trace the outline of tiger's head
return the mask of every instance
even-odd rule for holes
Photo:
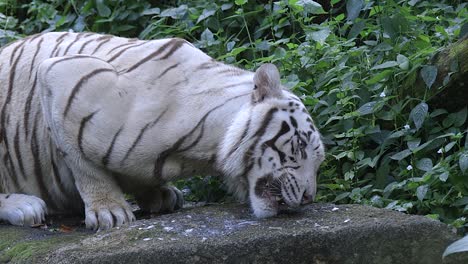
[[[226,185],[238,198],[246,200],[248,197],[255,216],[262,218],[277,215],[280,201],[291,207],[297,207],[302,203],[309,202],[314,199],[316,192],[316,177],[319,166],[324,159],[324,149],[319,133],[315,127],[309,114],[299,98],[281,86],[279,72],[273,64],[264,64],[255,73],[253,78],[254,84],[250,105],[238,113],[224,138],[220,148],[218,163],[225,176]]]

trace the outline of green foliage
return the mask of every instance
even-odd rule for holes
[[[468,235],[463,238],[454,242],[450,245],[447,248],[444,252],[443,254],[443,258],[444,258],[449,255],[456,253],[463,252],[468,252]]]
[[[468,143],[466,107],[452,112],[432,107],[430,101],[445,87],[436,87],[437,68],[431,64],[430,57],[443,47],[456,41],[468,32],[468,19],[467,4],[462,1],[397,1],[331,0],[331,9],[326,11],[316,2],[308,0],[250,1],[178,1],[169,5],[155,6],[154,1],[67,1],[44,1],[36,0],[27,5],[5,5],[5,1],[0,1],[1,44],[22,35],[41,31],[73,29],[77,31],[89,30],[145,39],[168,37],[183,37],[217,59],[249,69],[254,69],[264,62],[272,62],[280,67],[285,85],[299,95],[314,117],[327,146],[327,158],[320,170],[318,200],[340,203],[359,203],[406,212],[426,215],[465,230],[468,226]],[[217,199],[225,194],[217,191],[220,182],[195,178],[177,185],[191,190],[191,199]],[[423,95],[411,95],[419,79],[423,80]],[[19,16],[26,9],[27,17]]]

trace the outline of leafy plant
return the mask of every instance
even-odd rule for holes
[[[463,252],[467,252],[468,250],[468,236],[465,236],[465,237],[456,241],[447,247],[443,254],[443,258],[444,258],[449,255],[456,253]]]
[[[339,203],[359,203],[427,216],[448,223],[465,233],[468,228],[468,142],[466,105],[454,110],[434,104],[450,79],[461,70],[459,64],[453,63],[441,86],[437,79],[441,75],[431,59],[438,51],[466,35],[468,31],[468,19],[467,4],[462,1],[331,0],[326,8],[312,0],[242,1],[167,1],[157,7],[154,1],[61,1],[35,1],[29,4],[6,5],[0,0],[1,44],[23,35],[41,31],[72,29],[76,31],[89,30],[145,39],[180,37],[187,39],[216,59],[252,70],[266,62],[276,63],[282,72],[284,85],[299,95],[312,114],[327,146],[327,158],[321,169],[317,200]],[[184,182],[177,182],[178,186],[192,191],[187,197],[194,200],[211,199],[222,199],[224,192],[219,192],[219,180],[197,178]],[[27,10],[28,17],[20,16],[22,10]]]

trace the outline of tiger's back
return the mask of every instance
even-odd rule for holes
[[[191,45],[180,39],[145,41],[91,33],[73,33],[63,32],[41,34],[35,35],[13,43],[0,51],[0,103],[2,107],[0,117],[0,155],[5,166],[1,166],[0,192],[19,192],[33,194],[44,198],[51,205],[60,201],[67,201],[71,199],[62,199],[71,193],[78,198],[72,178],[65,165],[55,164],[59,159],[60,149],[54,147],[44,121],[37,89],[38,85],[36,72],[41,62],[49,58],[59,57],[78,54],[94,56],[110,63],[119,71],[132,72],[145,62],[158,56],[163,55],[162,59],[168,58],[184,44]],[[152,69],[151,75],[140,75],[141,69],[135,71],[140,82],[153,82],[164,75],[175,79],[174,83],[181,81],[180,76],[168,76],[174,67],[175,63],[160,63],[160,67]],[[209,61],[209,57],[200,52],[197,59]],[[191,67],[188,62],[185,67]],[[160,94],[161,98],[167,94]],[[67,207],[58,205],[62,209]],[[148,119],[155,117],[149,115]],[[53,186],[57,188],[51,188],[46,186]],[[139,119],[147,118],[139,116]],[[185,56],[184,60],[190,59]],[[170,65],[165,68],[165,64]]]

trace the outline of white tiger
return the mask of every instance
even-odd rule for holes
[[[133,194],[142,210],[153,212],[169,212],[183,206],[183,198],[181,192],[167,183],[173,179],[195,175],[223,175],[228,188],[242,200],[248,199],[256,217],[268,217],[278,214],[278,199],[283,199],[288,206],[295,207],[314,198],[316,190],[316,173],[324,157],[324,149],[319,134],[304,106],[298,98],[281,86],[278,70],[271,64],[264,64],[254,73],[217,62],[181,38],[144,41],[90,33],[42,33],[17,41],[0,49],[0,219],[15,225],[28,225],[42,223],[46,214],[46,205],[49,213],[85,213],[85,223],[88,228],[104,230],[136,220],[124,197],[124,193]]]

